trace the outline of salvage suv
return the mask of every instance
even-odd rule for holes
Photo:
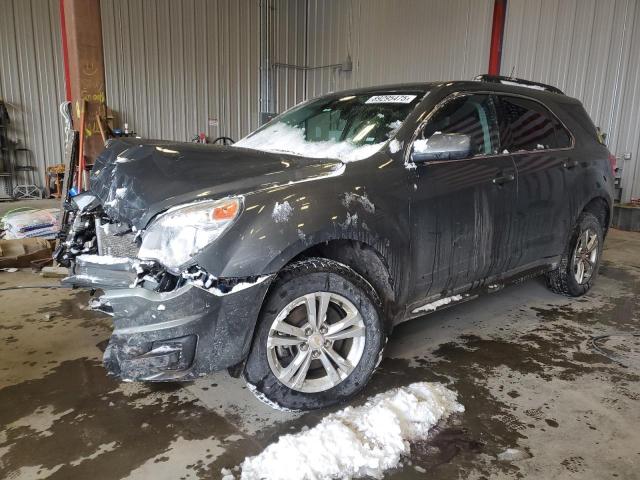
[[[482,76],[473,81],[394,85],[334,93],[297,105],[230,147],[135,139],[112,139],[95,163],[90,176],[90,190],[73,198],[69,205],[69,225],[55,258],[71,268],[64,284],[104,291],[91,306],[112,316],[115,327],[104,356],[104,366],[112,374],[129,381],[183,381],[224,369],[244,377],[259,399],[291,409],[314,409],[344,401],[362,389],[375,371],[392,328],[399,323],[497,290],[508,283],[543,273],[552,291],[574,297],[588,292],[596,277],[612,208],[613,159],[581,103],[553,87],[516,79]]]

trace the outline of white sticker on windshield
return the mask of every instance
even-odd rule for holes
[[[417,95],[399,95],[378,95],[370,97],[365,103],[368,104],[396,103],[407,104],[411,102],[415,99]]]

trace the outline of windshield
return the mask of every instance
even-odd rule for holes
[[[366,158],[379,150],[394,134],[425,93],[424,91],[373,93],[329,98],[325,97],[302,104],[284,113],[253,133],[237,142],[235,146],[275,152],[280,152],[316,158],[336,158],[346,161],[351,161]]]

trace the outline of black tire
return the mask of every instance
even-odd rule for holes
[[[261,311],[252,346],[245,367],[244,376],[250,388],[262,401],[293,410],[307,410],[323,408],[345,401],[361,390],[371,377],[381,358],[386,339],[379,298],[371,285],[353,270],[347,266],[338,262],[321,258],[313,258],[294,263],[284,269],[272,287]],[[339,383],[327,390],[312,393],[298,391],[287,386],[276,377],[269,363],[267,342],[271,328],[278,315],[287,306],[302,296],[317,292],[329,292],[345,298],[357,309],[364,324],[364,349],[359,361],[351,373]]]
[[[553,292],[568,296],[577,297],[586,293],[592,286],[597,276],[598,271],[602,256],[603,246],[603,228],[598,218],[593,214],[589,212],[583,212],[578,219],[569,239],[558,268],[546,274],[547,285]],[[585,231],[593,230],[597,235],[598,243],[596,248],[597,254],[592,273],[588,279],[583,283],[579,283],[576,279],[573,270],[573,259],[578,241]]]

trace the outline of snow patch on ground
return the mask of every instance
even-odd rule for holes
[[[292,213],[293,209],[287,200],[282,203],[276,202],[273,209],[272,216],[273,220],[277,223],[282,223],[286,222]]]
[[[233,146],[273,152],[284,153],[314,158],[333,158],[348,162],[364,159],[374,154],[383,146],[384,142],[367,145],[356,145],[347,141],[319,141],[315,142],[306,140],[304,129],[291,126],[284,123],[278,122],[254,134],[237,141]]]
[[[413,310],[412,313],[425,312],[435,311],[442,306],[447,305],[453,302],[461,301],[463,297],[462,295],[452,295],[454,296],[446,297],[442,298],[430,303],[428,303]]]
[[[464,407],[457,402],[457,394],[438,383],[420,382],[378,394],[359,407],[349,407],[327,416],[315,427],[295,434],[284,435],[256,456],[245,459],[241,466],[240,480],[308,480],[361,478],[365,477],[382,478],[385,471],[398,465],[402,456],[410,455],[410,442],[426,439],[430,430],[441,420],[453,413],[464,411]],[[224,469],[225,479],[233,478],[231,470]]]

